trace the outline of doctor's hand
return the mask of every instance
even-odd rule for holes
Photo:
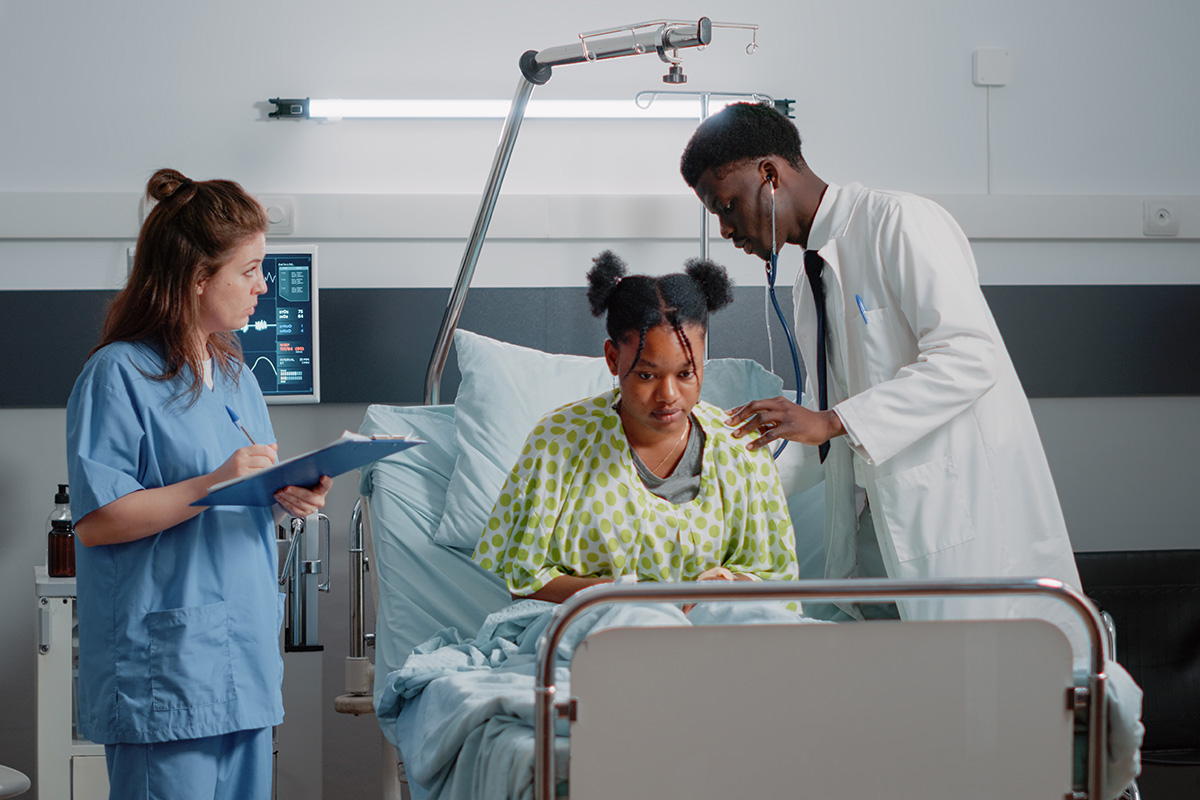
[[[759,434],[757,438],[747,445],[748,449],[753,450],[764,446],[777,439],[785,439],[809,445],[820,445],[846,432],[838,415],[832,411],[814,412],[782,397],[776,397],[765,400],[758,400],[730,410],[726,424],[732,427],[739,426],[732,435],[737,438],[751,434]]]
[[[295,517],[305,517],[317,512],[320,508],[324,507],[326,496],[333,484],[332,478],[323,475],[317,485],[310,487],[288,486],[275,493],[274,498],[288,513]]]

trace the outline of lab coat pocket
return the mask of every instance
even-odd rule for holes
[[[898,558],[901,563],[939,552],[974,539],[976,534],[970,515],[966,495],[952,458],[946,457],[921,464],[877,479],[876,484],[877,499],[872,503],[872,509],[883,514]]]
[[[867,385],[872,385],[893,378],[897,372],[899,355],[897,348],[898,339],[893,328],[893,317],[890,309],[885,307],[866,311],[856,315],[855,322],[861,327],[862,353],[862,367]]]
[[[225,601],[212,604],[154,612],[147,615],[150,656],[150,679],[153,711],[193,708],[229,702],[236,698],[232,669],[228,610]]]

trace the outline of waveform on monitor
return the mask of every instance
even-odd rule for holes
[[[264,319],[249,321],[242,329],[240,329],[243,334],[252,328],[256,331],[264,331],[277,326],[273,323],[269,323]]]
[[[259,356],[250,368],[253,373],[261,362],[267,363],[275,374],[278,380],[279,372],[272,360],[265,356]]]

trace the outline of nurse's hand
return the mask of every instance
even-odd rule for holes
[[[833,411],[814,412],[782,397],[776,397],[771,399],[754,401],[729,411],[726,424],[732,427],[740,426],[732,435],[737,438],[751,434],[758,434],[758,438],[747,444],[747,449],[753,450],[764,446],[777,439],[786,439],[809,445],[820,445],[846,432],[839,416]]]
[[[213,472],[161,487],[133,491],[91,512],[75,523],[76,537],[85,546],[107,545],[134,541],[157,534],[201,513],[205,507],[190,505],[205,496],[209,487],[217,483],[243,476],[270,466],[276,462],[276,445],[251,445],[240,448]]]
[[[289,486],[276,492],[274,496],[277,502],[290,514],[295,517],[306,517],[316,512],[325,505],[325,498],[333,483],[332,478],[323,475],[317,485],[307,487]]]
[[[255,444],[236,450],[223,464],[210,474],[211,481],[210,485],[217,483],[242,477],[256,471],[272,466],[277,460],[277,444],[263,445]]]

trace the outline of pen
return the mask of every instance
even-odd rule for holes
[[[232,408],[227,405],[225,407],[233,423],[244,433],[251,444],[256,444],[255,442],[246,429],[240,423],[240,417]]]
[[[856,294],[855,297],[860,313],[861,314],[865,324],[869,324],[867,320],[866,311],[864,303],[860,295]]]

